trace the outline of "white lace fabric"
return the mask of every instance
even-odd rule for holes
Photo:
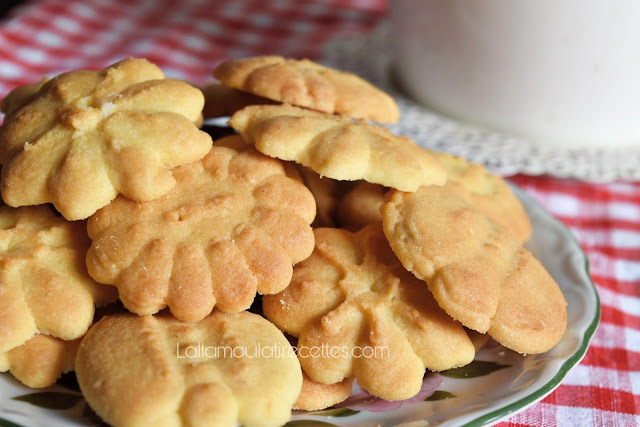
[[[392,75],[391,47],[388,22],[384,22],[370,34],[353,34],[338,37],[326,45],[322,63],[342,70],[354,72],[392,95],[398,103],[401,113],[399,122],[388,127],[396,134],[408,136],[422,146],[462,156],[471,161],[483,164],[494,173],[505,176],[518,174],[539,175],[546,174],[558,177],[574,178],[592,182],[631,181],[640,180],[640,146],[607,148],[546,146],[533,141],[470,125],[430,110],[411,99],[396,86]]]

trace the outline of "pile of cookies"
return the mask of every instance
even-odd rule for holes
[[[315,411],[347,399],[355,380],[374,396],[389,400],[409,399],[419,391],[426,370],[439,371],[466,365],[489,337],[519,353],[544,353],[556,344],[566,329],[566,300],[548,272],[523,245],[532,232],[525,210],[502,179],[461,158],[427,150],[379,125],[398,121],[399,110],[391,97],[358,77],[308,61],[269,56],[227,61],[213,71],[218,82],[202,89],[164,77],[160,69],[144,59],[127,59],[99,71],[74,71],[16,89],[1,102],[5,118],[0,130],[1,193],[5,204],[0,209],[0,368],[31,387],[51,386],[62,372],[75,370],[83,394],[99,416],[111,425],[282,425],[290,418],[292,408]],[[228,116],[232,135],[214,140],[201,129],[204,119]]]

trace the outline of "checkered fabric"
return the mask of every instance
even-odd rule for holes
[[[99,69],[128,56],[145,57],[160,66],[168,76],[186,79],[199,85],[210,82],[213,68],[224,59],[261,54],[272,54],[320,59],[325,42],[347,32],[369,32],[386,16],[387,0],[331,0],[319,1],[283,0],[262,1],[192,0],[32,0],[13,9],[0,23],[0,99],[16,86],[39,80],[43,76],[80,68]],[[640,425],[640,182],[595,184],[546,176],[518,176],[510,178],[528,192],[574,232],[589,258],[592,276],[600,294],[602,305],[602,321],[584,360],[569,373],[558,389],[540,402],[513,416],[501,425],[519,426],[608,425],[623,426]]]
[[[44,75],[80,68],[102,68],[125,57],[145,57],[160,66],[167,76],[186,79],[196,84],[203,84],[212,79],[211,72],[217,64],[226,59],[261,54],[278,54],[284,56],[318,58],[324,43],[341,32],[370,30],[384,14],[385,1],[306,1],[284,0],[267,1],[257,0],[242,1],[194,0],[45,0],[29,2],[13,11],[3,23],[0,32],[0,97],[16,86],[38,80]]]

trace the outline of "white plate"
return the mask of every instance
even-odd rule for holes
[[[545,397],[555,389],[567,374],[583,357],[600,320],[600,304],[596,289],[589,276],[587,259],[571,232],[529,196],[514,186],[514,190],[526,208],[534,227],[533,236],[527,246],[541,261],[559,284],[568,302],[568,324],[567,331],[558,345],[545,354],[521,356],[491,341],[477,356],[471,378],[454,378],[440,374],[426,375],[423,390],[418,397],[404,402],[390,403],[371,398],[356,391],[348,403],[337,409],[312,413],[295,413],[288,426],[334,425],[347,426],[378,426],[487,425],[508,417]],[[0,426],[78,426],[95,425],[97,421],[77,390],[59,385],[35,392],[17,382],[8,374],[0,374]],[[51,406],[67,406],[71,409],[51,409],[14,399],[26,395],[24,399]],[[438,389],[429,401],[425,401],[434,389]],[[359,402],[353,403],[356,397],[360,397]]]

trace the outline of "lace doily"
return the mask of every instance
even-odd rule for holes
[[[483,164],[494,173],[507,176],[522,173],[532,175],[548,174],[560,177],[568,177],[597,182],[605,182],[617,180],[640,180],[640,147],[610,148],[566,148],[555,146],[541,146],[532,141],[469,125],[433,112],[407,97],[393,83],[391,71],[391,47],[388,22],[383,22],[372,34],[342,36],[333,40],[326,46],[322,62],[327,65],[357,74],[389,93],[396,99],[402,115],[398,123],[388,127],[396,134],[408,136],[422,146],[462,156],[474,162]]]

